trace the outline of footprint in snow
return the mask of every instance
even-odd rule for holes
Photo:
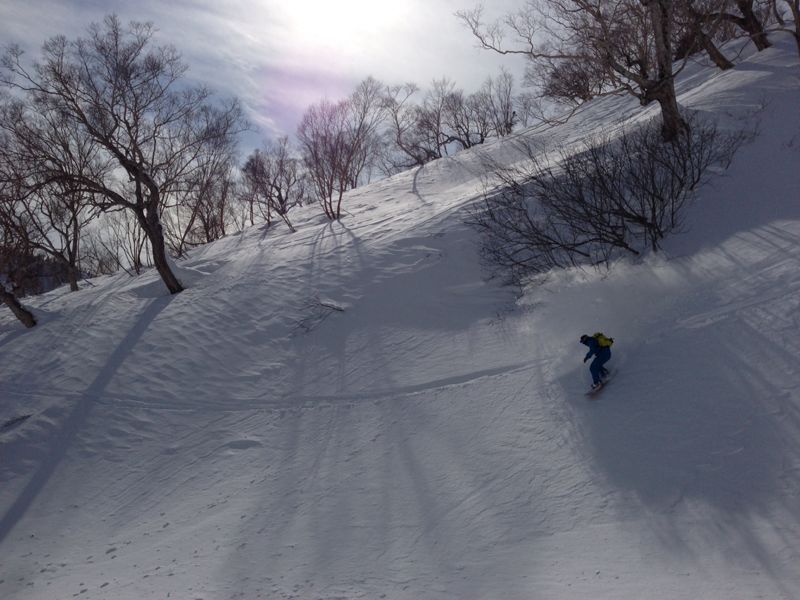
[[[261,447],[262,443],[256,440],[243,439],[239,440],[235,440],[227,443],[223,447],[238,450],[243,450],[256,447]]]

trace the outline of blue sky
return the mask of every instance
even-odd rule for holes
[[[66,34],[70,39],[82,34],[89,22],[102,20],[104,14],[115,13],[125,20],[151,21],[159,28],[157,42],[174,44],[190,67],[189,76],[222,94],[236,95],[243,101],[248,118],[264,138],[293,133],[306,106],[325,97],[335,99],[345,96],[357,82],[370,75],[392,85],[412,81],[425,88],[433,78],[448,76],[467,91],[475,90],[487,76],[496,74],[502,64],[521,80],[524,63],[517,57],[501,57],[478,49],[470,35],[453,14],[459,9],[473,7],[475,0],[402,0],[390,3],[377,0],[168,0],[109,1],[87,0],[0,0],[0,41],[19,43],[34,57],[43,41],[54,34]],[[494,0],[490,13],[497,15],[520,4],[520,0]]]

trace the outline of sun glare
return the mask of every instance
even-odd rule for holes
[[[368,49],[372,42],[380,39],[381,32],[400,24],[398,20],[404,18],[403,9],[396,5],[401,3],[390,3],[373,0],[293,0],[287,9],[293,36],[297,41],[314,48],[329,49],[345,55],[355,52],[362,48]]]

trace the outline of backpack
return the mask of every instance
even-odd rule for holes
[[[592,337],[597,340],[599,347],[611,347],[615,339],[606,336],[600,332],[596,332]]]

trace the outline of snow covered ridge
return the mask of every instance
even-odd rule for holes
[[[748,58],[726,73],[695,67],[678,82],[681,104],[732,125],[757,114],[759,137],[740,150],[729,170],[701,193],[687,220],[690,230],[668,240],[663,255],[617,265],[608,274],[561,270],[517,301],[513,292],[485,279],[477,260],[475,233],[463,224],[463,211],[482,190],[482,155],[469,151],[351,192],[341,224],[294,217],[299,231],[255,228],[200,249],[177,266],[186,291],[169,297],[155,275],[105,277],[77,293],[53,292],[31,301],[40,325],[27,332],[4,311],[0,318],[0,598],[14,600],[185,598],[599,599],[800,598],[800,341],[800,64],[790,40]],[[653,115],[623,97],[594,102],[566,125],[520,133],[552,147],[576,145],[589,134]],[[619,370],[614,382],[595,402],[582,396],[589,383],[579,336],[600,329],[616,339],[610,366]],[[519,158],[512,143],[496,142],[480,150],[508,163]]]

